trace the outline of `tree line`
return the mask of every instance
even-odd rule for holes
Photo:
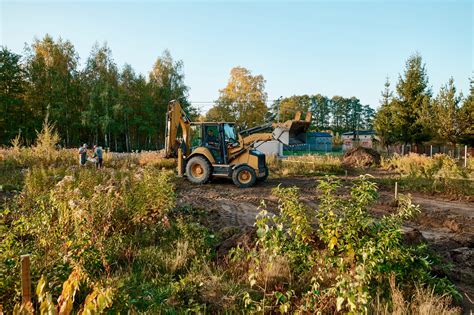
[[[252,75],[249,70],[241,67],[236,67],[231,70],[230,78],[226,87],[219,91],[219,97],[215,104],[207,113],[205,119],[211,121],[236,121],[241,127],[251,127],[273,121],[285,121],[293,118],[297,111],[312,112],[312,130],[331,131],[335,134],[353,130],[372,129],[372,123],[375,112],[369,105],[362,105],[359,99],[355,97],[347,98],[340,96],[329,98],[320,94],[310,95],[296,95],[275,100],[267,109],[266,104],[268,99],[265,89],[265,81],[262,75]]]
[[[83,142],[99,143],[114,150],[156,149],[163,146],[165,127],[165,115],[168,102],[173,99],[179,100],[192,115],[196,116],[196,110],[190,106],[188,99],[188,88],[184,83],[183,62],[174,60],[167,49],[157,59],[147,77],[136,73],[130,65],[126,63],[120,70],[113,59],[111,49],[105,44],[101,45],[95,44],[86,61],[83,69],[79,69],[79,57],[71,41],[61,39],[55,40],[47,34],[42,40],[35,39],[32,44],[26,46],[23,57],[2,46],[0,53],[0,144],[8,144],[18,133],[23,143],[27,145],[33,142],[45,119],[52,122],[61,136],[63,146],[69,147],[78,145]]]
[[[465,97],[457,92],[452,78],[441,88],[437,96],[433,96],[428,80],[426,68],[420,55],[411,56],[407,61],[404,73],[400,75],[395,92],[391,90],[388,79],[382,94],[381,105],[376,114],[372,107],[362,104],[358,98],[337,96],[329,97],[319,94],[282,97],[267,106],[268,98],[265,88],[266,81],[262,75],[252,75],[251,71],[242,67],[233,68],[226,86],[219,91],[219,96],[214,105],[205,115],[199,116],[198,110],[192,106],[188,98],[189,87],[184,83],[183,61],[174,61],[169,51],[165,50],[157,59],[147,76],[137,74],[128,63],[119,68],[113,59],[111,50],[106,44],[93,46],[83,68],[79,70],[79,57],[71,42],[60,38],[56,40],[47,35],[26,46],[23,56],[17,54],[4,47],[0,48],[0,144],[7,145],[17,134],[25,145],[32,144],[45,119],[53,123],[61,137],[62,145],[66,147],[78,146],[83,142],[100,144],[117,151],[159,149],[164,146],[165,118],[168,101],[178,99],[193,119],[204,121],[231,121],[244,128],[251,127],[274,121],[284,121],[293,117],[296,111],[313,112],[312,130],[331,131],[336,135],[346,131],[375,129],[382,143],[386,146],[397,143],[418,144],[428,141],[456,144],[461,143],[474,145],[474,88],[472,82],[470,94]]]
[[[273,111],[280,109],[276,114],[280,117],[281,121],[292,117],[294,112],[298,110],[303,111],[312,111],[312,129],[320,131],[331,131],[335,134],[339,134],[347,131],[362,130],[369,130],[373,127],[372,123],[375,111],[370,105],[362,105],[359,99],[355,97],[348,98],[340,96],[333,96],[332,98],[319,94],[314,95],[306,95],[286,97],[276,101],[273,107]]]
[[[286,97],[278,100],[267,106],[268,98],[265,88],[265,80],[262,75],[252,75],[251,71],[242,67],[231,68],[229,82],[219,93],[219,97],[206,115],[200,117],[197,109],[192,106],[188,98],[189,87],[184,83],[183,61],[174,61],[167,49],[157,59],[147,76],[136,73],[129,64],[118,67],[107,44],[95,44],[81,69],[79,65],[79,56],[71,42],[60,38],[56,40],[47,35],[40,39],[36,39],[25,48],[23,55],[12,52],[6,47],[0,48],[0,144],[8,145],[12,139],[19,135],[23,144],[30,145],[36,138],[36,134],[46,119],[53,124],[61,137],[61,145],[65,147],[78,146],[83,142],[100,144],[117,151],[125,151],[163,148],[166,112],[168,101],[178,99],[193,119],[212,121],[233,121],[242,128],[251,127],[272,121],[290,119],[297,110],[314,111],[313,123],[316,129],[340,131],[371,128],[373,111],[368,105],[362,106],[356,97],[348,99],[337,96],[330,99],[319,94]]]
[[[444,144],[465,144],[474,147],[474,82],[471,78],[469,95],[465,96],[457,92],[453,78],[449,79],[447,83],[441,87],[437,95],[434,97],[429,83],[426,67],[418,53],[408,58],[403,74],[399,75],[395,90],[392,91],[390,82],[387,78],[380,103],[380,107],[375,116],[374,127],[384,146],[389,146],[395,144],[410,144],[419,145],[423,143]]]

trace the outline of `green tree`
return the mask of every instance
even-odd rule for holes
[[[462,99],[462,95],[457,95],[455,86],[454,85],[454,80],[451,78],[447,84],[441,87],[439,93],[433,102],[433,111],[432,113],[434,124],[433,130],[437,139],[455,145],[459,140],[463,132],[463,117],[460,107],[460,103]]]
[[[380,139],[382,145],[388,149],[388,146],[397,143],[397,132],[395,128],[393,115],[394,113],[392,106],[393,98],[393,93],[390,88],[390,83],[388,77],[384,85],[385,87],[382,93],[382,98],[380,102],[381,107],[380,107],[375,115],[374,120],[374,128],[376,133]]]
[[[174,61],[169,51],[165,49],[162,56],[158,57],[149,75],[149,83],[153,107],[154,117],[151,117],[153,121],[152,125],[147,128],[148,135],[146,142],[149,148],[154,142],[157,147],[162,147],[164,140],[166,114],[168,103],[172,100],[178,100],[186,111],[191,112],[191,116],[197,116],[196,110],[191,107],[188,99],[188,92],[189,88],[184,84],[183,61]]]
[[[281,95],[278,99],[274,100],[270,106],[269,111],[267,114],[267,117],[270,117],[269,122],[272,121],[276,121],[279,119],[280,107],[281,102],[283,98]]]
[[[333,131],[340,134],[346,130],[345,125],[346,125],[345,121],[346,113],[348,110],[348,100],[341,96],[333,96],[331,100],[331,112],[332,122],[331,126]]]
[[[42,40],[35,39],[31,45],[26,48],[26,68],[28,83],[25,99],[31,111],[32,117],[31,116],[32,127],[39,130],[43,121],[47,114],[50,121],[54,123],[59,132],[62,134],[66,146],[74,141],[72,130],[79,125],[78,115],[81,110],[80,95],[77,66],[79,58],[73,45],[69,41],[59,38],[56,42],[50,35],[46,35]]]
[[[245,128],[263,124],[268,110],[266,106],[267,95],[265,91],[265,81],[262,75],[252,75],[248,69],[241,67],[234,67],[230,73],[230,78],[226,87],[219,91],[220,95],[215,105],[207,114],[207,120],[215,120],[218,118],[224,118],[224,120],[235,121],[239,125]]]
[[[118,142],[124,142],[124,147],[120,149],[129,152],[133,146],[131,142],[132,132],[135,126],[134,126],[132,117],[139,116],[142,98],[141,90],[139,86],[138,78],[130,64],[125,64],[119,76],[118,95],[118,102],[114,107],[114,116],[117,121],[120,122],[121,128],[119,128],[119,136],[123,140]]]
[[[107,147],[111,145],[110,141],[113,131],[116,132],[116,127],[114,119],[114,108],[118,103],[118,69],[112,57],[112,53],[109,47],[105,43],[101,48],[98,44],[94,44],[91,54],[87,60],[86,67],[83,73],[83,80],[85,88],[84,101],[86,108],[82,113],[82,122],[92,136],[91,140],[96,143],[100,141]]]
[[[463,100],[462,105],[460,109],[459,118],[460,119],[459,124],[460,131],[459,142],[470,146],[474,146],[474,77],[470,79],[470,94]]]
[[[301,112],[306,112],[311,110],[312,102],[310,95],[303,95],[299,96],[295,94],[294,96],[283,98],[280,103],[280,121],[285,121],[289,119],[293,119],[296,112],[300,111]]]
[[[1,47],[0,54],[0,143],[7,144],[20,130],[24,129],[28,114],[24,105],[25,75],[20,62],[21,56],[12,52],[5,47]]]
[[[430,106],[431,91],[428,85],[428,78],[425,66],[422,61],[422,57],[417,53],[407,60],[404,74],[399,76],[399,80],[396,89],[397,95],[393,100],[393,107],[392,105],[394,125],[397,130],[397,140],[406,144],[410,143],[419,144],[430,139],[429,128],[423,118],[423,114],[430,112]]]
[[[361,120],[360,125],[362,129],[368,130],[372,130],[373,128],[373,122],[375,114],[375,110],[369,105],[362,105],[361,112]]]
[[[356,131],[361,129],[362,123],[362,116],[361,118],[362,110],[362,106],[359,99],[355,97],[351,97],[351,98],[347,100],[348,106],[348,107],[345,113],[345,129],[353,131],[352,130]]]
[[[320,94],[317,94],[311,98],[312,103],[311,104],[311,109],[313,116],[313,126],[318,130],[326,130],[330,128],[330,124],[331,104],[330,100],[327,97]]]

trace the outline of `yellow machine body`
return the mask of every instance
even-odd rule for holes
[[[178,175],[185,174],[190,181],[197,184],[203,184],[213,177],[224,177],[231,178],[238,187],[250,187],[258,181],[264,181],[268,176],[268,169],[264,154],[252,147],[257,142],[264,142],[272,140],[277,140],[285,144],[299,143],[310,125],[311,113],[306,114],[306,120],[300,120],[301,113],[297,113],[295,119],[284,122],[252,128],[236,134],[234,123],[226,122],[192,122],[182,108],[179,102],[173,101],[168,105],[165,145],[165,156],[178,158]],[[261,132],[269,129],[273,132]]]

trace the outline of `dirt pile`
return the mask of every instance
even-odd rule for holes
[[[351,149],[346,152],[343,157],[343,164],[347,166],[356,167],[366,167],[375,165],[376,166],[380,165],[381,158],[378,152],[370,148],[358,147]]]

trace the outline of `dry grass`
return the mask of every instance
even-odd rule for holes
[[[467,169],[459,165],[458,161],[444,154],[436,154],[433,158],[415,153],[411,153],[403,156],[396,155],[391,158],[385,159],[382,160],[382,168],[389,170],[393,170],[401,174],[416,177],[434,178],[439,177],[464,178],[468,177],[470,172],[471,178],[473,174],[471,167],[471,158],[468,159],[468,167]]]
[[[175,159],[165,158],[163,152],[161,151],[143,151],[145,152],[138,153],[138,163],[141,165],[149,165],[157,167],[170,169],[176,167],[176,161]]]
[[[280,176],[303,175],[309,176],[314,175],[341,174],[344,172],[342,164],[341,158],[328,155],[305,155],[303,156],[293,156],[282,159],[274,156],[268,157],[267,160],[271,173],[277,174]]]
[[[371,305],[373,313],[378,314],[382,314],[403,315],[407,314],[418,315],[454,315],[461,314],[461,308],[452,306],[452,297],[445,295],[441,296],[434,293],[434,289],[426,288],[420,286],[416,286],[415,291],[412,296],[408,299],[405,298],[403,292],[396,286],[393,274],[390,280],[390,288],[391,300],[387,302],[382,302],[379,295]]]
[[[411,153],[404,156],[396,156],[382,160],[382,168],[394,171],[401,175],[400,181],[402,186],[407,189],[435,193],[442,193],[451,197],[468,198],[474,194],[474,187],[473,183],[474,177],[474,169],[470,168],[469,163],[467,168],[464,168],[463,161],[458,161],[444,154],[436,154],[433,158],[426,156]]]

